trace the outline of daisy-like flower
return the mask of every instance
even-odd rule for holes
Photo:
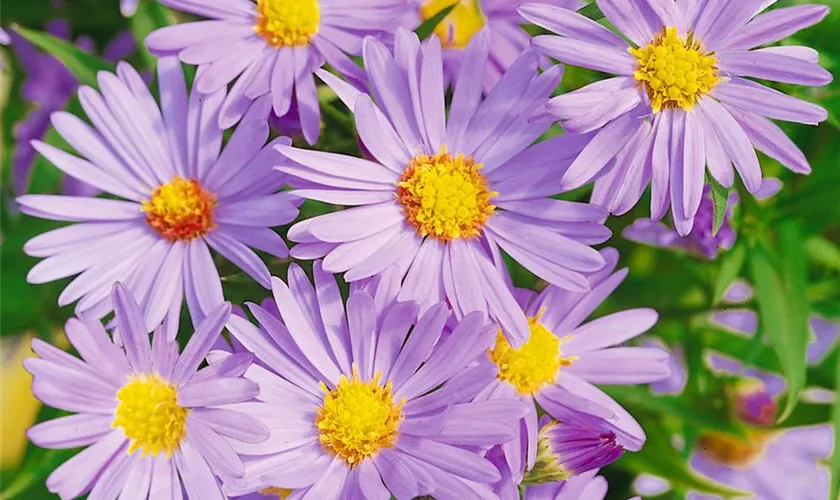
[[[513,477],[519,483],[525,471],[533,469],[538,459],[538,406],[546,413],[566,425],[557,429],[582,435],[600,427],[586,420],[570,422],[570,412],[588,413],[606,420],[614,436],[596,446],[589,468],[604,466],[599,460],[609,459],[616,451],[616,445],[632,451],[639,451],[645,439],[644,431],[631,415],[616,402],[593,384],[638,384],[663,380],[670,374],[669,353],[658,348],[619,346],[624,342],[644,333],[657,322],[657,313],[650,309],[636,309],[617,312],[585,323],[586,318],[617,288],[627,275],[626,268],[613,273],[618,257],[617,252],[609,248],[603,252],[608,263],[606,269],[591,275],[592,291],[584,293],[570,292],[551,286],[539,293],[518,289],[517,297],[528,319],[530,332],[521,348],[514,348],[500,330],[493,346],[480,364],[488,367],[495,375],[491,382],[478,396],[478,400],[514,399],[524,401],[529,411],[521,423],[516,439],[502,446]],[[565,462],[566,475],[582,469]],[[569,424],[578,422],[577,428]]]
[[[572,11],[529,3],[519,8],[522,16],[560,36],[536,36],[533,44],[545,54],[567,63],[618,75],[554,99],[546,110],[568,130],[579,133],[596,131],[596,135],[563,176],[563,185],[569,189],[581,186],[600,176],[595,185],[602,191],[597,201],[618,215],[628,212],[638,201],[647,184],[652,184],[651,218],[659,221],[670,207],[676,228],[681,235],[689,234],[701,202],[706,168],[722,186],[732,186],[736,169],[748,191],[755,194],[761,187],[762,173],[755,148],[798,173],[811,172],[805,156],[771,119],[813,124],[826,120],[826,110],[758,83],[749,78],[812,86],[824,86],[832,80],[831,74],[819,66],[817,51],[801,46],[763,47],[824,19],[829,9],[821,5],[801,5],[757,14],[774,1],[762,0],[595,0],[606,17],[632,44],[595,22]]]
[[[454,80],[458,73],[464,50],[475,35],[479,33],[485,26],[489,27],[490,39],[490,58],[484,70],[484,91],[489,93],[504,73],[522,52],[529,46],[531,37],[522,27],[527,22],[517,12],[518,3],[507,0],[460,0],[452,11],[437,25],[435,32],[442,41],[445,75],[447,81]],[[452,0],[425,0],[419,5],[417,22],[422,22],[430,19],[452,4]],[[538,0],[539,4],[552,5],[563,8],[577,10],[583,3],[578,0]]]
[[[267,145],[269,104],[265,98],[254,103],[247,116],[222,149],[222,132],[215,122],[225,95],[224,90],[210,96],[187,92],[180,62],[173,58],[163,58],[158,66],[161,109],[133,67],[121,62],[116,73],[99,72],[101,94],[89,87],[81,87],[78,98],[93,126],[63,111],[52,115],[53,126],[83,159],[36,140],[34,147],[61,171],[122,199],[41,195],[27,195],[17,198],[23,212],[41,218],[77,223],[34,237],[23,246],[26,254],[47,258],[33,267],[28,276],[29,283],[43,283],[79,274],[58,297],[61,307],[78,300],[76,311],[101,319],[112,310],[110,290],[115,281],[122,281],[142,305],[150,329],[167,317],[167,333],[174,336],[184,296],[195,324],[223,301],[221,281],[209,249],[214,249],[267,288],[271,286],[268,268],[250,246],[282,258],[289,254],[283,239],[270,228],[288,223],[297,216],[297,198],[278,192],[286,179],[272,171],[278,156],[272,146],[289,143],[281,138]]]
[[[121,345],[114,344],[101,324],[88,318],[70,319],[64,327],[69,341],[79,353],[80,359],[39,340],[33,340],[32,348],[39,357],[27,359],[23,364],[33,376],[32,390],[36,397],[46,404],[75,414],[37,424],[27,431],[28,438],[38,446],[56,449],[87,447],[56,469],[47,480],[47,488],[64,500],[80,497],[89,492],[89,498],[128,498],[162,500],[181,500],[184,488],[188,499],[225,500],[219,479],[244,475],[244,464],[231,445],[239,441],[260,442],[268,438],[268,430],[260,421],[230,409],[229,404],[251,400],[259,391],[257,384],[242,377],[252,360],[249,354],[234,354],[221,363],[199,369],[200,364],[220,334],[230,315],[230,304],[224,303],[209,314],[180,354],[177,342],[168,339],[160,327],[156,329],[150,345],[148,331],[137,303],[123,286],[116,284],[113,293],[117,323],[122,339]]]
[[[291,253],[298,258],[324,258],[324,268],[333,273],[344,273],[349,282],[375,276],[395,263],[406,280],[400,298],[420,303],[422,310],[446,299],[460,318],[474,310],[489,312],[518,345],[527,335],[528,324],[499,271],[504,267],[499,248],[540,277],[557,286],[578,291],[590,289],[585,273],[603,268],[605,261],[590,245],[604,242],[611,234],[601,222],[607,213],[601,207],[549,198],[561,191],[557,180],[589,138],[565,135],[531,146],[550,124],[545,120],[531,121],[533,111],[544,104],[561,79],[561,68],[555,67],[537,76],[538,55],[530,51],[519,58],[486,99],[481,99],[482,83],[475,75],[488,62],[489,38],[483,31],[467,47],[448,117],[445,112],[444,85],[441,45],[436,35],[422,45],[415,34],[400,29],[396,38],[396,59],[382,43],[370,37],[365,42],[364,59],[372,89],[371,97],[324,73],[320,74],[354,112],[361,141],[376,161],[286,147],[277,147],[294,164],[277,168],[310,184],[294,193],[301,197],[354,207],[303,221],[291,228],[289,238],[299,243]]]
[[[440,500],[486,499],[500,476],[493,464],[476,452],[514,438],[514,428],[526,410],[519,401],[469,402],[493,373],[470,365],[491,342],[497,328],[487,323],[484,315],[476,311],[455,324],[450,336],[441,338],[451,314],[446,304],[440,303],[419,316],[416,303],[395,301],[400,287],[397,272],[364,287],[354,286],[344,307],[335,278],[314,262],[314,287],[298,265],[289,266],[288,284],[274,277],[272,289],[281,320],[256,304],[247,305],[262,328],[237,315],[230,318],[227,329],[259,360],[244,375],[261,386],[259,400],[233,406],[267,423],[271,435],[264,443],[237,445],[247,465],[244,480],[227,482],[231,495],[256,491],[272,495],[283,489],[295,489],[294,497],[306,500],[389,499],[409,500],[421,495],[431,495]],[[462,372],[469,373],[470,383],[450,383],[451,377]]]
[[[363,72],[350,57],[361,54],[363,38],[368,35],[386,39],[392,38],[401,17],[412,9],[410,0],[361,0],[354,2],[339,0],[195,0],[160,0],[164,5],[210,19],[165,27],[150,34],[146,41],[150,50],[159,55],[176,54],[182,62],[200,66],[196,81],[197,90],[206,94],[213,94],[236,80],[221,108],[218,119],[223,129],[232,126],[243,116],[251,100],[267,94],[271,96],[274,112],[281,117],[288,113],[292,104],[296,103],[304,136],[310,144],[316,143],[320,133],[320,107],[313,72],[327,62],[333,68],[351,80],[362,82]]]

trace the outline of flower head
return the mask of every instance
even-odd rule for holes
[[[167,333],[174,337],[184,296],[195,324],[223,301],[220,277],[209,249],[213,248],[267,288],[271,285],[268,268],[251,247],[283,258],[289,253],[283,239],[270,228],[290,222],[297,216],[298,199],[286,193],[278,193],[286,179],[272,170],[278,156],[272,146],[289,141],[282,137],[267,145],[269,104],[265,98],[254,103],[243,122],[222,147],[222,132],[214,121],[224,100],[225,90],[208,97],[187,93],[180,63],[173,58],[163,58],[158,64],[161,109],[131,65],[120,63],[116,74],[99,73],[100,93],[86,86],[79,91],[80,101],[94,127],[66,112],[52,114],[53,126],[82,157],[78,157],[41,142],[33,142],[34,147],[60,170],[123,200],[87,197],[28,195],[17,198],[23,212],[39,217],[77,223],[38,236],[26,243],[24,250],[32,256],[47,257],[28,273],[30,283],[41,283],[79,274],[58,299],[61,306],[77,301],[77,312],[101,318],[111,311],[110,287],[121,280],[143,306],[149,328],[168,318]]]
[[[236,340],[255,353],[258,361],[247,370],[246,377],[259,383],[262,391],[257,401],[236,405],[237,409],[264,420],[272,434],[264,444],[239,444],[236,449],[246,457],[245,477],[228,483],[231,495],[255,491],[270,496],[290,488],[307,497],[327,500],[388,497],[409,498],[427,494],[445,500],[489,494],[490,484],[500,480],[497,469],[474,450],[489,448],[512,439],[525,407],[517,401],[470,402],[478,389],[494,375],[471,364],[491,342],[496,330],[478,311],[453,322],[446,304],[437,304],[421,315],[416,303],[395,301],[400,288],[397,272],[353,286],[344,307],[335,278],[314,262],[314,287],[299,266],[289,266],[288,283],[273,278],[274,301],[279,317],[254,303],[247,306],[260,324],[258,328],[243,317],[231,316],[228,327]],[[454,376],[466,372],[479,383],[467,386],[449,383]]]
[[[559,120],[567,131],[594,134],[593,139],[563,175],[562,186],[575,189],[597,178],[593,201],[620,215],[629,211],[639,200],[647,185],[652,184],[651,218],[658,222],[670,208],[676,229],[682,237],[691,233],[700,209],[706,168],[721,185],[731,187],[736,169],[749,192],[756,193],[761,189],[762,173],[755,148],[797,173],[808,173],[811,169],[804,155],[771,119],[817,125],[828,117],[824,109],[757,83],[749,78],[810,86],[824,86],[833,80],[830,73],[818,65],[817,52],[805,47],[763,47],[824,19],[829,7],[805,4],[760,14],[771,3],[757,0],[726,0],[707,5],[696,1],[596,0],[602,12],[630,43],[603,26],[572,11],[533,3],[524,5],[518,10],[525,18],[557,34],[536,37],[533,44],[545,54],[563,62],[618,75],[553,99],[545,111]]]
[[[460,0],[452,11],[436,26],[435,33],[442,41],[444,68],[444,77],[448,82],[456,79],[468,45],[486,26],[489,30],[490,44],[490,54],[488,62],[483,70],[483,90],[488,94],[520,54],[528,48],[531,36],[522,28],[526,21],[517,12],[518,3],[505,0]],[[418,18],[417,23],[429,20],[454,3],[450,0],[422,0],[417,11]],[[575,10],[581,6],[582,2],[578,0],[537,0],[539,4],[552,5],[563,8]]]
[[[209,19],[164,27],[154,32],[145,40],[149,49],[158,55],[177,55],[182,62],[199,66],[195,89],[205,94],[214,94],[235,82],[220,107],[217,119],[222,128],[229,128],[241,119],[254,99],[268,95],[276,116],[284,117],[292,111],[297,114],[304,137],[311,145],[318,141],[321,127],[320,105],[313,73],[326,62],[344,76],[361,85],[365,74],[349,56],[361,55],[363,37],[370,35],[387,40],[392,38],[401,18],[412,9],[411,2],[404,0],[362,0],[352,3],[321,0],[241,0],[232,3],[228,0],[209,0],[198,2],[183,0],[161,0],[169,7]]]
[[[564,445],[557,444],[550,458],[556,477],[567,476],[613,461],[625,450],[638,451],[646,439],[644,431],[629,413],[593,384],[638,384],[665,380],[670,375],[669,354],[660,348],[619,346],[624,342],[644,333],[657,322],[657,313],[649,308],[621,311],[584,323],[586,319],[625,278],[626,269],[613,273],[618,257],[614,250],[609,249],[602,251],[608,264],[604,270],[589,276],[593,289],[589,292],[570,292],[550,285],[539,294],[517,289],[517,299],[529,320],[530,334],[519,348],[512,347],[504,336],[499,335],[480,364],[495,374],[495,379],[479,393],[478,400],[513,399],[523,401],[529,409],[515,440],[502,446],[514,482],[521,482],[526,471],[535,471],[541,459],[545,462],[549,435],[568,442]],[[538,432],[537,406],[561,424],[543,430],[542,441]],[[573,448],[581,443],[586,452]]]
[[[557,172],[564,170],[588,139],[568,134],[532,146],[550,124],[545,120],[531,121],[534,110],[545,103],[561,78],[559,66],[537,75],[538,56],[531,51],[521,56],[485,100],[481,98],[481,83],[474,78],[475,69],[487,65],[490,42],[486,30],[476,36],[465,50],[462,71],[446,116],[441,44],[437,36],[422,44],[415,34],[402,30],[396,36],[396,50],[410,58],[396,57],[377,39],[365,40],[364,58],[372,91],[368,96],[326,73],[319,73],[354,112],[359,136],[374,160],[284,147],[278,148],[290,162],[277,168],[307,184],[295,193],[300,197],[353,207],[300,222],[289,231],[290,239],[299,243],[292,251],[296,258],[324,258],[324,268],[352,282],[379,274],[395,264],[405,282],[400,299],[417,301],[423,311],[440,301],[448,301],[460,318],[474,310],[487,312],[501,324],[512,345],[519,346],[528,332],[528,320],[517,305],[502,273],[501,249],[538,276],[561,288],[582,291],[591,287],[585,274],[602,268],[605,260],[590,245],[605,241],[610,234],[601,221],[607,213],[597,206],[549,198],[558,193]]]
[[[39,447],[59,449],[87,447],[54,471],[47,480],[47,488],[64,500],[80,497],[90,492],[91,498],[127,496],[155,499],[184,488],[189,498],[223,499],[220,481],[243,476],[245,468],[242,461],[231,446],[238,441],[260,442],[268,438],[268,429],[258,420],[230,409],[230,404],[250,400],[258,394],[258,384],[241,377],[253,360],[250,354],[236,354],[221,362],[199,369],[204,357],[219,336],[230,314],[230,305],[225,303],[210,313],[179,355],[177,342],[167,339],[162,327],[156,329],[151,342],[139,306],[125,288],[118,283],[113,290],[117,326],[123,343],[115,344],[99,322],[84,318],[68,320],[65,329],[68,338],[82,360],[39,340],[33,340],[32,348],[39,357],[27,359],[23,364],[33,376],[32,388],[35,395],[46,404],[75,414],[40,423],[27,430],[28,438]]]

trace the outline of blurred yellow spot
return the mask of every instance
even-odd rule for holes
[[[0,353],[2,361],[0,365],[0,380],[2,380],[0,395],[0,462],[0,469],[5,470],[16,468],[21,463],[27,444],[25,432],[35,421],[41,404],[33,395],[31,389],[31,376],[23,367],[23,361],[31,355],[30,345],[33,334],[0,337]]]
[[[712,55],[705,53],[701,43],[690,34],[685,41],[678,34],[677,28],[667,26],[659,36],[650,44],[639,49],[629,48],[630,53],[636,57],[638,63],[634,78],[647,90],[653,112],[658,114],[662,109],[677,108],[691,110],[699,98],[711,91],[721,79],[717,75],[717,59]]]
[[[275,487],[265,488],[266,489],[259,490],[259,493],[266,496],[276,496],[280,500],[285,500],[294,490]]]
[[[761,430],[748,430],[745,437],[732,436],[718,432],[711,432],[701,435],[697,444],[697,449],[708,459],[719,464],[734,468],[747,468],[764,456],[765,447],[771,442],[774,433]]]
[[[460,0],[456,6],[435,28],[435,32],[441,41],[444,47],[463,49],[468,45],[473,36],[479,32],[486,24],[486,19],[481,9],[479,0]],[[452,0],[429,0],[421,5],[419,11],[420,17],[424,20],[428,20],[452,4]]]

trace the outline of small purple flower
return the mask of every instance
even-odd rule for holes
[[[586,293],[574,293],[550,286],[539,294],[525,290],[517,290],[517,297],[529,322],[530,332],[521,348],[513,348],[500,333],[485,359],[479,361],[479,366],[495,376],[477,396],[479,400],[513,399],[525,402],[529,412],[522,421],[516,439],[501,446],[514,480],[520,483],[526,470],[532,470],[538,458],[538,416],[537,406],[561,423],[569,420],[570,412],[588,413],[605,420],[614,431],[617,446],[633,451],[639,450],[645,440],[645,433],[633,417],[616,402],[593,384],[639,384],[664,380],[670,375],[669,354],[661,349],[648,347],[628,347],[619,345],[649,330],[658,321],[656,312],[649,309],[637,309],[618,312],[584,323],[586,319],[619,285],[627,275],[626,269],[613,273],[618,257],[617,252],[609,248],[603,252],[608,264],[605,269],[591,276],[592,290]],[[607,458],[615,451],[607,446],[599,458]]]
[[[140,0],[120,0],[120,9],[123,16],[128,17],[133,16],[136,11],[138,4]]]
[[[100,93],[86,86],[79,90],[79,100],[93,126],[64,111],[52,114],[52,125],[82,158],[37,141],[32,145],[59,169],[121,199],[43,195],[24,195],[17,200],[25,214],[48,219],[77,223],[32,238],[23,248],[28,255],[46,258],[34,266],[27,277],[30,283],[48,282],[79,274],[58,297],[61,307],[79,300],[75,311],[101,318],[111,311],[110,287],[120,280],[142,304],[149,328],[166,320],[167,335],[175,336],[182,304],[185,298],[195,325],[223,301],[221,280],[210,247],[232,262],[263,286],[270,288],[270,275],[267,266],[251,247],[282,258],[289,254],[284,241],[272,228],[294,220],[300,199],[280,191],[286,179],[273,170],[279,156],[272,147],[291,142],[281,137],[266,145],[270,104],[266,98],[255,101],[245,118],[222,149],[222,132],[215,121],[225,97],[224,89],[208,97],[187,90],[181,64],[174,58],[162,58],[158,65],[161,107],[131,65],[118,63],[117,74],[99,72]]]
[[[64,108],[78,87],[78,81],[60,61],[51,55],[42,52],[18,34],[13,32],[9,39],[27,76],[22,89],[23,98],[35,105],[27,117],[15,127],[14,134],[16,145],[12,162],[12,180],[15,193],[19,195],[27,191],[30,181],[36,151],[31,144],[32,140],[42,140],[50,126],[50,115]],[[130,33],[123,33],[115,38],[103,51],[103,58],[109,61],[116,61],[127,57],[135,51],[135,42]],[[69,175],[64,178],[63,192],[70,195],[93,195],[99,190]],[[67,20],[55,20],[47,24],[47,32],[66,41],[70,38],[70,26]],[[93,40],[87,36],[81,36],[74,42],[82,50],[91,52],[95,49]]]
[[[490,56],[484,71],[484,92],[489,93],[514,61],[530,45],[530,35],[521,27],[528,22],[517,13],[518,2],[507,0],[460,0],[455,8],[437,27],[435,32],[442,42],[445,77],[448,82],[454,81],[458,74],[465,49],[474,36],[487,26],[490,34]],[[426,0],[421,2],[414,25],[432,18],[441,11],[453,4],[452,0]],[[581,0],[537,0],[539,4],[553,5],[563,8],[577,10],[582,4]]]
[[[258,384],[241,377],[253,360],[249,354],[232,355],[222,362],[198,369],[206,354],[219,336],[230,314],[230,305],[225,303],[212,311],[196,331],[180,355],[177,341],[167,339],[161,327],[156,329],[150,345],[149,334],[138,305],[125,288],[117,283],[113,292],[116,320],[122,339],[122,345],[115,344],[99,322],[85,318],[69,320],[64,328],[69,341],[79,353],[81,360],[36,338],[31,346],[39,357],[27,359],[23,364],[33,376],[32,390],[36,397],[48,405],[75,414],[36,424],[27,431],[28,438],[39,447],[55,449],[87,447],[56,469],[47,480],[47,488],[64,500],[69,500],[90,493],[89,498],[179,499],[183,488],[188,499],[224,500],[219,480],[243,476],[244,464],[231,446],[240,441],[260,442],[268,438],[268,429],[258,420],[230,409],[230,404],[247,401],[258,395]]]
[[[510,469],[499,447],[493,449],[488,453],[488,457],[497,467],[502,477],[500,481],[494,485],[494,490],[501,500],[563,500],[603,500],[606,496],[608,489],[608,484],[604,476],[597,476],[598,470],[592,470],[565,480],[547,482],[540,484],[528,485],[523,488],[524,493],[520,497],[520,485],[512,480]]]
[[[501,479],[496,467],[475,450],[487,449],[514,438],[514,430],[526,408],[514,400],[470,402],[476,391],[487,383],[492,374],[471,364],[487,348],[497,329],[478,311],[452,323],[447,304],[437,304],[421,315],[415,302],[398,302],[399,282],[396,271],[352,288],[345,308],[334,276],[325,272],[318,261],[314,263],[314,286],[300,267],[290,265],[287,284],[273,277],[273,293],[279,318],[256,304],[247,305],[261,327],[233,314],[227,326],[234,338],[255,354],[258,361],[244,375],[261,386],[259,400],[234,407],[263,421],[271,433],[263,444],[239,444],[236,448],[245,458],[245,476],[226,484],[230,494],[275,491],[269,488],[295,489],[296,498],[326,500],[365,498],[386,499],[391,495],[408,500],[421,495],[431,495],[440,500],[484,498],[491,494],[490,485]],[[471,383],[451,383],[452,377],[471,373]],[[453,327],[450,336],[441,337],[447,325]]]
[[[534,46],[549,56],[566,63],[618,75],[553,99],[545,110],[571,132],[596,134],[564,175],[561,182],[565,188],[577,188],[597,178],[595,201],[619,216],[629,211],[639,200],[647,185],[652,184],[651,219],[659,221],[671,207],[675,227],[682,236],[691,232],[701,202],[706,168],[717,181],[727,187],[732,186],[736,169],[749,192],[756,193],[761,188],[762,172],[755,149],[762,151],[796,173],[810,173],[810,165],[802,152],[771,119],[818,125],[828,117],[825,109],[762,85],[748,78],[811,86],[823,86],[832,81],[832,75],[819,65],[817,51],[801,46],[764,47],[821,21],[830,10],[823,5],[799,5],[759,14],[773,2],[764,0],[683,0],[595,0],[606,17],[630,42],[598,23],[569,10],[536,4],[524,4],[519,11],[525,18],[557,34],[535,37]]]
[[[363,37],[370,35],[387,40],[392,38],[400,19],[413,7],[409,0],[360,0],[352,3],[338,0],[245,0],[160,0],[166,6],[210,19],[161,28],[148,36],[146,43],[150,50],[161,55],[177,55],[182,62],[199,66],[195,87],[201,93],[214,94],[236,80],[221,108],[218,118],[221,128],[230,128],[243,116],[251,100],[269,94],[276,116],[284,117],[296,103],[304,138],[311,144],[316,143],[320,133],[320,106],[313,73],[326,62],[344,76],[358,83],[363,81],[364,73],[349,56],[361,54]]]
[[[405,282],[400,298],[420,303],[422,310],[446,300],[460,317],[477,310],[489,313],[517,345],[527,336],[528,324],[506,283],[501,249],[535,274],[561,288],[585,292],[591,286],[585,274],[603,268],[605,259],[590,246],[608,240],[611,232],[602,224],[607,211],[590,204],[550,199],[560,191],[556,179],[589,138],[569,134],[532,145],[550,125],[546,120],[531,121],[533,111],[545,103],[559,82],[562,69],[558,66],[538,75],[539,56],[530,51],[521,56],[487,97],[482,99],[482,82],[474,76],[488,61],[490,46],[486,30],[475,37],[467,48],[448,117],[446,113],[441,42],[435,35],[422,45],[415,34],[401,29],[396,35],[396,57],[383,43],[369,36],[365,41],[364,59],[372,94],[364,94],[327,73],[319,73],[353,111],[361,140],[376,161],[288,147],[277,148],[291,161],[277,169],[310,184],[294,193],[300,197],[353,207],[299,222],[289,230],[289,239],[298,243],[291,254],[300,259],[324,258],[324,268],[351,282],[377,275],[396,263]]]

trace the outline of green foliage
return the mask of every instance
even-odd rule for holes
[[[51,54],[61,61],[80,82],[86,85],[93,86],[97,85],[96,75],[98,71],[113,71],[113,65],[95,56],[80,50],[75,44],[58,38],[48,33],[33,30],[20,26],[16,26],[15,31],[39,48]]]
[[[415,30],[415,32],[421,40],[427,39],[435,30],[438,26],[446,17],[459,3],[456,1],[419,25]]]

